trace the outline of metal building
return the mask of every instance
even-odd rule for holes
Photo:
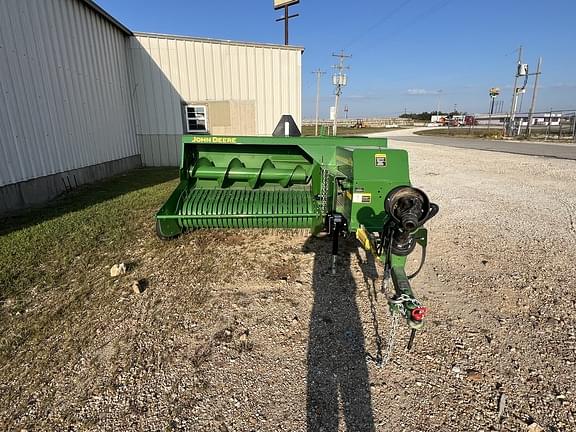
[[[0,211],[23,207],[50,199],[67,188],[139,166],[141,162],[132,113],[127,48],[129,31],[90,2],[74,0],[1,0],[0,5]]]
[[[134,34],[90,0],[0,0],[0,212],[25,207],[48,200],[70,188],[139,166],[178,165],[179,137],[184,133],[199,133],[245,135],[270,135],[282,113],[291,114],[301,124],[301,48],[141,33]]]
[[[137,135],[141,148],[144,165],[176,165],[179,160],[179,142],[182,132],[239,135],[271,135],[282,114],[291,114],[297,123],[301,125],[301,62],[302,48],[153,34],[136,33],[130,42],[130,56],[132,60],[135,90],[134,104],[137,115]]]

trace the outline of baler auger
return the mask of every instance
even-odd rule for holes
[[[425,193],[411,186],[409,177],[408,156],[405,150],[387,148],[387,140],[382,138],[286,137],[242,137],[197,135],[184,135],[182,141],[180,172],[180,183],[156,216],[157,235],[164,239],[176,236],[188,229],[207,228],[309,228],[314,235],[325,232],[331,235],[333,244],[333,272],[335,272],[339,235],[353,232],[365,248],[384,262],[384,286],[391,279],[395,294],[388,300],[391,312],[403,316],[412,330],[409,348],[416,330],[423,326],[426,310],[414,296],[410,282],[423,265],[428,231],[422,226],[438,212],[438,206],[430,202]],[[422,249],[422,261],[416,273],[408,276],[405,271],[406,258],[418,243]]]

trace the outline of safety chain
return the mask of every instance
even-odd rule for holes
[[[392,323],[387,342],[386,352],[382,361],[382,365],[386,365],[390,360],[393,349],[400,316],[408,319],[409,315],[409,311],[404,304],[405,302],[409,302],[417,307],[421,306],[420,302],[416,299],[406,294],[399,295],[401,296],[388,298],[388,304],[389,304],[392,317]],[[415,330],[413,329],[410,341],[407,349],[410,350],[414,336]]]
[[[392,322],[389,334],[388,336],[386,350],[383,356],[381,364],[384,366],[388,363],[391,357],[393,351],[396,334],[399,322],[399,318],[400,314],[396,310],[392,310]]]
[[[421,305],[419,301],[417,299],[406,294],[401,294],[400,296],[391,298],[389,299],[389,303],[395,305],[399,308],[401,313],[406,316],[406,311],[404,305],[402,305],[406,302],[410,302],[415,306],[419,306]],[[408,318],[407,316],[404,317]]]
[[[320,194],[321,202],[321,210],[322,214],[328,214],[328,185],[329,187],[328,171],[323,167],[321,167],[321,190]]]

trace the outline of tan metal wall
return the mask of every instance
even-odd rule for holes
[[[184,129],[182,106],[187,103],[205,103],[208,107],[208,126],[217,126],[209,132],[236,135],[271,135],[282,114],[291,114],[300,126],[301,120],[301,48],[222,41],[139,33],[130,40],[130,55],[134,87],[134,105],[137,118],[137,135],[140,143],[143,163],[148,166],[161,165],[177,165],[179,161],[179,141]],[[210,103],[220,112],[223,106],[220,102],[229,102],[231,126],[212,124]]]
[[[139,151],[136,139],[129,84],[126,34],[83,3],[76,0],[0,0],[0,186],[138,155]]]

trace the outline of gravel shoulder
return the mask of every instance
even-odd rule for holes
[[[403,350],[409,330],[400,326],[391,362],[379,369],[372,360],[386,344],[391,325],[384,296],[379,290],[382,267],[350,241],[342,249],[338,276],[330,276],[330,243],[325,239],[309,239],[304,233],[288,231],[195,231],[168,243],[154,238],[152,214],[140,225],[141,233],[122,254],[129,266],[127,274],[111,280],[108,261],[36,296],[28,311],[4,301],[1,313],[2,342],[12,347],[0,364],[0,425],[3,430],[69,430],[73,431],[160,430],[213,431],[493,431],[576,431],[576,322],[572,313],[576,304],[576,162],[395,141],[391,145],[409,150],[413,184],[424,189],[442,210],[430,223],[430,244],[426,266],[414,282],[414,288],[431,314],[411,353]],[[130,291],[132,280],[145,280],[146,288],[140,295]]]

